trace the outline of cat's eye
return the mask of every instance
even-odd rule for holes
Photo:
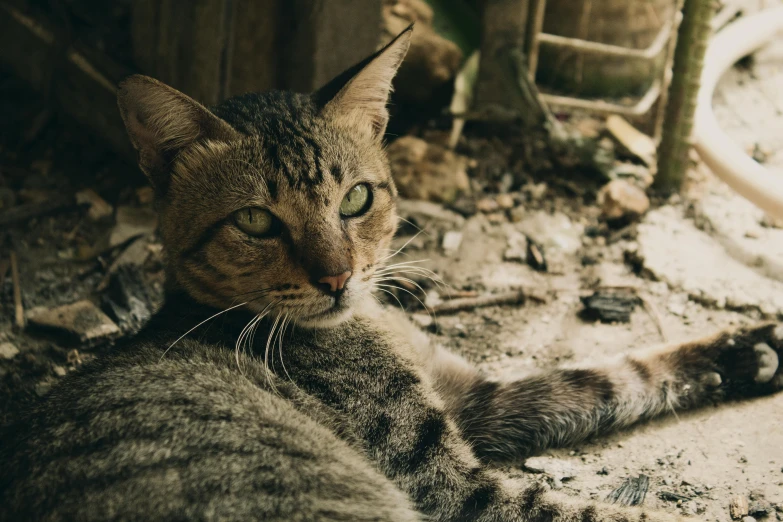
[[[365,212],[370,207],[371,201],[371,191],[367,184],[363,183],[355,186],[349,191],[343,199],[340,205],[340,214],[344,217],[355,217]]]
[[[272,234],[275,230],[276,218],[268,211],[264,209],[256,207],[248,207],[239,210],[234,213],[234,220],[238,228],[249,235],[254,236],[263,236]]]

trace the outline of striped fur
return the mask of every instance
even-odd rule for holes
[[[695,407],[706,402],[771,392],[782,388],[783,326],[770,324],[723,333],[704,340],[632,354],[601,366],[561,369],[514,382],[490,382],[459,357],[433,345],[403,317],[380,308],[371,299],[372,275],[382,262],[396,223],[395,190],[378,137],[386,118],[383,103],[410,36],[409,31],[311,97],[280,92],[239,97],[209,111],[175,90],[149,79],[133,78],[120,90],[120,106],[142,166],[157,190],[169,280],[168,302],[144,330],[105,357],[66,377],[24,417],[1,433],[0,521],[32,520],[49,521],[444,521],[526,522],[671,521],[679,517],[557,495],[534,480],[512,479],[491,466],[492,461],[513,461],[549,447],[571,443],[674,410]],[[245,235],[228,219],[233,211],[249,206],[265,207],[282,221],[280,236],[257,238]],[[348,263],[351,273],[341,311],[328,314],[338,300],[316,290],[312,271],[338,269]],[[356,219],[341,219],[336,211],[344,194],[358,181],[370,184],[373,198],[369,212]],[[182,335],[211,319],[188,338]],[[284,329],[290,318],[297,328]]]

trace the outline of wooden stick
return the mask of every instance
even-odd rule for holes
[[[540,302],[546,302],[545,298],[533,294],[529,294],[526,290],[516,290],[495,294],[476,297],[454,299],[429,307],[430,312],[434,313],[449,314],[482,307],[506,305],[516,305],[523,304],[528,298]]]
[[[12,251],[10,255],[10,261],[13,284],[13,293],[15,308],[15,323],[17,327],[21,329],[24,328],[25,324],[24,310],[22,301],[20,280],[16,253]]]
[[[20,205],[13,207],[6,211],[0,214],[0,226],[5,226],[24,221],[37,217],[58,213],[78,208],[74,197],[69,195],[58,195],[50,198],[43,202]]]

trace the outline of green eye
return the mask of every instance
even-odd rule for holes
[[[248,207],[239,210],[234,213],[234,219],[237,227],[249,235],[254,236],[261,236],[266,235],[272,232],[275,221],[274,216],[268,211],[264,209],[255,207]]]
[[[353,217],[359,215],[367,210],[371,203],[371,193],[368,184],[358,184],[349,191],[343,199],[340,205],[340,214],[344,217]]]

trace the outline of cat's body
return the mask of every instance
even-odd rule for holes
[[[729,397],[770,392],[783,387],[778,361],[783,349],[783,327],[770,324],[724,333],[709,339],[632,354],[600,367],[558,370],[507,384],[487,380],[458,357],[432,345],[407,322],[375,305],[369,291],[380,276],[395,223],[394,190],[380,146],[389,84],[407,45],[407,32],[394,42],[313,97],[283,94],[255,95],[227,102],[210,113],[181,94],[146,78],[133,79],[120,92],[120,106],[142,166],[157,190],[171,291],[164,308],[137,337],[116,348],[113,354],[68,377],[3,439],[0,484],[0,520],[368,520],[391,521],[435,520],[528,521],[671,520],[677,517],[556,495],[537,483],[514,480],[491,468],[491,461],[515,461],[548,447],[570,443],[670,411]]]

